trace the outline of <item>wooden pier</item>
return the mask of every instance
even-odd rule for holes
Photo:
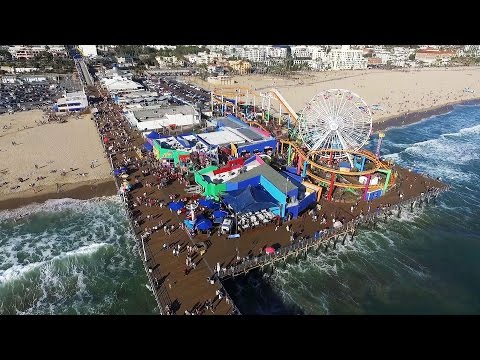
[[[150,159],[141,158],[138,151],[146,141],[137,130],[132,128],[123,117],[118,106],[109,101],[98,105],[99,112],[95,120],[102,142],[113,169],[123,166],[129,160],[129,182],[139,182],[128,194],[121,197],[135,237],[136,246],[161,314],[182,314],[196,312],[205,315],[217,315],[240,314],[233,301],[222,284],[221,279],[238,276],[287,259],[292,256],[299,256],[310,251],[323,251],[334,250],[338,245],[354,239],[358,227],[375,221],[380,217],[388,218],[399,211],[407,211],[417,205],[428,203],[447,187],[438,181],[420,176],[415,189],[404,186],[405,197],[400,203],[394,193],[384,196],[391,205],[382,209],[385,199],[379,198],[369,203],[362,202],[353,212],[349,211],[351,203],[323,203],[321,212],[329,214],[334,211],[338,219],[344,219],[344,226],[334,230],[332,224],[321,224],[305,214],[298,219],[288,222],[290,230],[286,230],[285,224],[277,228],[273,223],[242,232],[239,238],[231,238],[215,233],[211,235],[199,234],[192,238],[189,233],[181,228],[185,216],[170,211],[168,207],[150,206],[146,204],[134,205],[136,197],[142,197],[169,202],[168,194],[178,194],[182,197],[189,196],[183,185],[176,181],[162,189],[146,184],[158,182],[152,174],[158,164]],[[201,243],[206,244],[206,251],[192,255],[196,267],[187,273],[185,269],[188,245],[193,246]],[[158,226],[160,221],[169,226],[173,225],[174,229],[169,235]],[[270,255],[265,254],[265,247],[275,247],[275,253]],[[179,256],[173,255],[173,249],[179,248]],[[206,306],[211,301],[214,306]],[[371,205],[373,211],[367,212]],[[141,173],[148,170],[149,174]],[[219,298],[218,291],[223,295]]]

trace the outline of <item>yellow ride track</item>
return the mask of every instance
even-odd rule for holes
[[[315,160],[309,157],[317,154],[328,153],[333,150],[338,152],[338,149],[325,149],[313,151],[307,154],[294,142],[288,140],[280,139],[279,140],[282,144],[291,146],[301,159],[306,160],[310,167],[316,168],[328,173],[334,173],[335,175],[354,176],[361,176],[375,173],[380,169],[387,169],[388,167],[375,157],[373,153],[365,150],[355,151],[341,151],[354,155],[360,155],[364,156],[375,164],[374,168],[369,170],[358,172],[354,172],[342,171],[324,166],[315,162]],[[335,181],[334,186],[346,188],[364,189],[366,185],[360,184],[355,184],[349,183],[347,184]],[[313,173],[309,170],[307,170],[306,174],[313,179],[326,184],[330,184],[330,179],[323,178]],[[384,185],[370,185],[368,189],[373,190],[382,189]],[[394,178],[392,175],[390,183],[394,182]]]

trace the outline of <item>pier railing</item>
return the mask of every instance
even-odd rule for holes
[[[158,266],[154,269],[150,268],[147,263],[149,259],[153,259],[153,255],[150,248],[147,246],[143,246],[142,241],[137,234],[133,225],[133,218],[130,210],[128,206],[128,200],[125,194],[117,192],[122,200],[126,214],[128,218],[128,222],[136,243],[142,263],[144,267],[149,282],[150,288],[155,298],[160,314],[165,315],[167,306],[171,308],[171,299],[163,281],[157,286],[152,276],[155,273],[160,273],[160,270]],[[98,127],[97,119],[93,118],[99,136],[105,152],[109,158],[112,174],[117,191],[119,191],[120,187],[118,183],[118,179],[113,175],[114,168],[111,154],[107,149],[103,141],[103,138]],[[147,262],[142,255],[142,246],[145,250]]]
[[[332,239],[335,239],[334,248],[341,235],[344,235],[343,243],[348,235],[354,236],[355,228],[354,223],[348,223],[340,228],[323,230],[318,238],[307,237],[295,241],[291,244],[278,250],[272,254],[266,254],[248,259],[237,265],[221,269],[219,275],[221,279],[245,273],[253,269],[267,265],[286,258],[291,255],[297,254],[302,252],[306,252],[309,248],[318,246],[324,244],[328,247]]]
[[[395,209],[400,212],[402,207],[409,206],[412,210],[418,202],[419,205],[424,202],[428,203],[431,199],[435,199],[440,193],[449,190],[449,185],[442,188],[437,188],[412,198],[406,199],[390,207],[385,208],[381,208],[376,211],[355,218],[345,224],[341,227],[336,229],[326,229],[320,232],[319,238],[306,237],[278,250],[272,254],[267,254],[247,259],[237,265],[226,268],[222,268],[219,273],[219,278],[224,279],[242,274],[246,274],[250,270],[264,266],[286,258],[304,251],[307,252],[309,248],[325,245],[327,250],[333,238],[334,241],[333,248],[335,249],[337,242],[341,240],[343,245],[348,235],[350,235],[352,240],[358,226],[365,223],[372,222],[377,218],[383,216],[387,217],[391,215]]]

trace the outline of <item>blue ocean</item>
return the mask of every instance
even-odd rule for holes
[[[16,210],[0,212],[0,314],[154,314],[158,313],[153,295],[146,287],[148,281],[136,248],[121,201],[116,197],[88,200],[76,200],[70,199],[50,200],[42,204],[34,204]]]
[[[450,113],[432,117],[406,127],[388,129],[382,147],[382,154],[401,165],[442,180],[451,186],[451,191],[440,195],[436,204],[401,212],[401,217],[378,223],[375,230],[361,229],[355,242],[339,246],[335,252],[308,255],[306,259],[297,263],[293,262],[267,273],[250,273],[248,277],[238,278],[226,284],[242,314],[480,314],[480,220],[480,197],[477,192],[480,181],[480,105],[456,106]],[[118,199],[113,197],[85,201],[68,199],[49,201],[15,210],[0,212],[0,314],[157,314],[154,298],[146,287],[147,281],[124,211]],[[368,146],[375,149],[375,138]]]
[[[478,185],[480,181],[480,105],[456,106],[450,113],[432,117],[405,127],[388,129],[382,145],[382,154],[403,166],[441,180],[452,186],[450,191],[440,195],[436,205],[401,212],[400,218],[393,217],[387,223],[379,222],[374,230],[362,229],[354,243],[339,247],[338,251],[307,256],[306,260],[290,263],[265,274],[257,274],[230,282],[227,286],[243,314],[480,314],[480,264],[478,260],[480,252],[480,198]],[[372,139],[369,145],[370,151],[375,149],[377,139]]]

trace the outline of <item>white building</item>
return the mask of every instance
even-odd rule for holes
[[[292,46],[291,49],[291,53],[293,58],[312,58],[313,48],[312,50],[309,46],[305,46],[301,45],[303,46]]]
[[[459,54],[461,56],[468,56],[468,55],[476,57],[480,56],[480,45],[465,45],[463,49],[460,49]]]
[[[65,57],[68,55],[66,50],[65,46],[61,45],[48,45],[49,49],[45,51],[47,51],[55,56],[58,56]]]
[[[78,45],[78,47],[80,51],[84,57],[93,57],[97,56],[97,49],[96,45]]]
[[[267,46],[266,49],[266,56],[270,58],[286,58],[287,56],[287,48],[283,47]]]
[[[353,50],[346,46],[342,46],[341,48],[333,49],[329,52],[330,62],[332,70],[346,70],[353,69],[351,70],[362,69],[367,69],[367,59],[363,57],[363,50]]]
[[[63,112],[78,111],[82,110],[88,106],[88,102],[87,97],[84,91],[70,92],[65,92],[62,98],[58,99],[58,100],[54,107],[55,111],[59,112]]]
[[[17,82],[16,76],[7,75],[3,75],[1,79],[1,83],[4,84],[13,84]]]
[[[209,52],[211,53],[204,52],[200,52],[197,54],[190,54],[185,56],[185,57],[190,63],[198,65],[203,64],[209,64],[214,63],[221,62],[226,60],[222,54],[217,52]]]
[[[240,57],[247,59],[252,62],[264,62],[266,59],[266,51],[265,47],[247,47],[243,49],[243,52],[241,52]]]
[[[176,48],[176,46],[168,45],[145,45],[148,47],[154,48],[156,50],[164,50],[168,49],[171,50],[175,50]]]
[[[156,56],[155,59],[160,67],[171,66],[183,66],[185,65],[185,61],[175,56],[166,56],[162,57],[160,56]]]
[[[46,82],[47,81],[47,77],[42,75],[30,75],[26,76],[23,76],[21,79],[22,81],[30,83],[42,82]]]
[[[14,59],[28,59],[26,60],[32,59],[38,54],[43,51],[46,51],[46,46],[44,45],[29,46],[27,45],[16,45],[9,47],[8,50]]]
[[[311,54],[312,60],[320,60],[323,62],[327,62],[328,58],[326,50],[324,46],[313,46],[312,49],[312,56]]]
[[[125,93],[130,92],[140,91],[144,89],[142,85],[134,81],[128,79],[122,76],[115,76],[111,78],[104,78],[100,81],[102,84],[108,91],[112,95]]]
[[[118,46],[116,45],[97,45],[97,49],[102,51],[106,51],[113,50]]]
[[[124,111],[124,115],[131,125],[137,127],[140,131],[149,130],[166,130],[179,127],[191,127],[200,123],[200,114],[191,106],[186,105],[168,106],[168,107],[154,105],[156,106],[147,106],[140,109],[132,109]]]
[[[29,73],[34,72],[39,70],[39,68],[31,67],[15,67],[14,70],[15,73]]]

